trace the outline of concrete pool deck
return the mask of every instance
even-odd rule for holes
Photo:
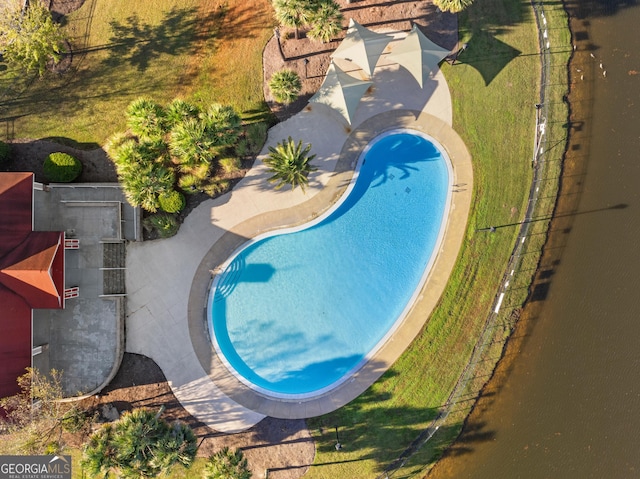
[[[451,102],[448,88],[440,70],[421,89],[410,75],[396,65],[382,65],[375,70],[373,92],[364,96],[350,130],[335,112],[321,105],[314,105],[271,129],[260,160],[270,147],[288,136],[312,145],[318,171],[311,175],[306,195],[300,189],[276,191],[266,180],[270,175],[259,159],[233,191],[202,204],[190,214],[175,237],[166,240],[131,244],[127,256],[127,275],[128,307],[126,351],[149,356],[161,367],[175,395],[188,412],[211,428],[223,432],[235,432],[249,428],[266,416],[293,418],[314,416],[334,409],[358,396],[384,372],[406,348],[423,326],[443,292],[463,239],[472,192],[472,170],[470,156],[464,144],[451,127]],[[370,140],[382,132],[400,127],[416,129],[432,137],[444,147],[451,161],[454,175],[450,213],[442,246],[428,279],[410,313],[393,335],[369,362],[339,387],[317,398],[301,400],[288,400],[269,398],[246,387],[223,367],[213,350],[205,325],[206,297],[215,271],[237,247],[255,235],[278,228],[304,223],[325,211],[344,191],[351,178],[358,155]]]

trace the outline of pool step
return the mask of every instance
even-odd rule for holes
[[[237,281],[245,267],[244,257],[242,255],[238,255],[221,275],[217,284],[215,293],[214,302],[218,302],[225,299],[235,288]]]

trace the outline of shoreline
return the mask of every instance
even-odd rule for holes
[[[565,241],[565,231],[571,227],[572,217],[566,214],[558,217],[558,212],[574,211],[579,199],[579,173],[584,167],[582,162],[584,155],[583,150],[588,150],[589,134],[588,121],[592,99],[590,82],[580,78],[576,71],[587,71],[589,63],[588,50],[588,40],[582,40],[574,34],[584,29],[572,8],[563,0],[563,8],[567,12],[569,29],[574,50],[566,67],[568,91],[567,95],[569,131],[563,155],[562,171],[553,216],[549,225],[539,264],[529,290],[534,291],[536,285],[545,284],[546,278],[542,278],[542,272],[560,259]],[[495,367],[491,376],[483,387],[465,420],[459,435],[450,445],[427,473],[429,479],[440,479],[454,476],[457,461],[456,448],[466,446],[484,422],[484,415],[489,411],[496,396],[507,383],[510,375],[521,355],[521,351],[536,324],[536,319],[542,309],[543,301],[533,301],[527,299],[513,331],[505,342],[502,354]],[[580,149],[573,149],[573,145],[580,145]]]

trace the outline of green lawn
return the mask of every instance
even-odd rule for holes
[[[124,109],[135,98],[147,95],[162,104],[179,97],[208,104],[215,102],[230,104],[240,112],[253,115],[267,111],[262,92],[262,47],[272,33],[272,22],[268,4],[257,0],[214,2],[156,0],[152,2],[118,2],[111,0],[89,0],[66,19],[65,29],[70,36],[74,52],[71,75],[48,75],[42,79],[27,77],[20,72],[9,70],[0,72],[0,116],[8,125],[0,131],[14,138],[31,138],[60,137],[70,143],[91,148],[101,145],[111,134],[124,129]]]

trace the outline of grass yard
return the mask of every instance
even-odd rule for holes
[[[48,76],[43,79],[26,78],[21,73],[8,70],[0,73],[0,116],[6,124],[0,133],[11,138],[32,138],[59,137],[71,144],[93,148],[103,144],[110,135],[124,129],[124,110],[132,100],[141,96],[148,96],[163,104],[177,97],[209,104],[215,102],[229,104],[250,117],[268,115],[262,92],[262,48],[274,30],[269,0],[187,0],[178,3],[168,0],[156,0],[152,2],[119,2],[112,0],[87,0],[83,6],[67,18],[65,28],[71,37],[74,75]]]

